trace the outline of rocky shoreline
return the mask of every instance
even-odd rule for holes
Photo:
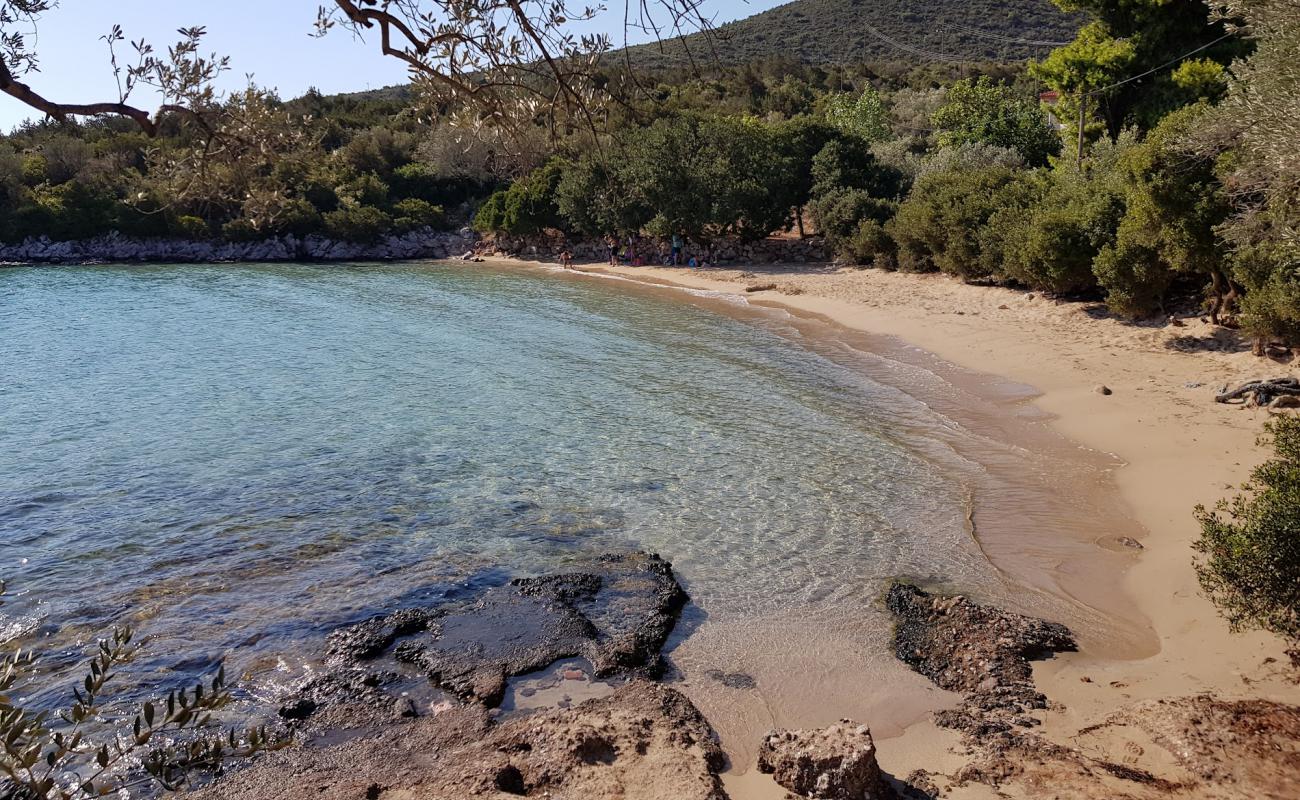
[[[228,242],[216,240],[140,239],[111,234],[86,240],[56,241],[41,237],[14,244],[0,244],[0,264],[85,264],[127,262],[180,263],[439,259],[461,256],[474,247],[478,239],[472,230],[465,228],[455,232],[435,231],[427,228],[398,235],[391,235],[370,243],[340,241],[317,235],[298,237],[291,235],[246,242]]]
[[[656,680],[667,674],[661,650],[688,599],[667,562],[652,553],[597,555],[564,572],[520,579],[424,607],[403,609],[337,631],[330,636],[326,672],[302,685],[280,712],[299,744],[266,755],[196,794],[205,800],[269,800],[273,798],[360,798],[402,800],[418,798],[515,797],[728,800],[720,775],[728,764],[707,720],[684,694]],[[1015,795],[1066,797],[1290,797],[1300,786],[1300,708],[1259,701],[1229,703],[1207,696],[1150,701],[1078,733],[1080,739],[1111,728],[1141,733],[1150,750],[1118,760],[1081,742],[1059,743],[1039,734],[1036,713],[1052,705],[1034,686],[1031,661],[1075,648],[1072,632],[1060,625],[896,582],[885,594],[885,605],[897,620],[893,644],[896,656],[938,686],[963,695],[958,707],[936,714],[935,724],[960,731],[964,766],[950,774],[918,770],[901,780],[881,771],[868,725],[846,719],[824,729],[770,732],[761,745],[757,765],[794,799],[875,800],[953,796],[972,783]],[[513,681],[567,659],[582,659],[562,672],[577,685],[605,681],[601,696],[521,710],[503,707]],[[437,693],[414,701],[404,690],[414,674]]]

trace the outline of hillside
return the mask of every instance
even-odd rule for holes
[[[724,65],[738,65],[758,59],[785,57],[816,64],[874,61],[1017,61],[1043,56],[1057,43],[1072,40],[1082,18],[1065,14],[1045,0],[798,0],[745,19],[722,25],[713,32],[713,49],[700,33],[685,39],[695,58],[714,59]],[[681,41],[630,48],[636,64],[651,68],[682,66],[688,62]]]

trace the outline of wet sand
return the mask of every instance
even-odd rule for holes
[[[995,440],[1040,437],[1029,446],[1082,447],[1083,460],[1110,461],[1094,483],[1063,486],[1065,492],[1083,495],[1122,530],[1097,536],[1095,521],[1058,520],[1055,548],[1027,549],[1005,504],[977,501],[972,515],[979,544],[1012,584],[1034,588],[1006,598],[1017,611],[1061,619],[1059,601],[1097,611],[1096,626],[1078,626],[1081,650],[1035,667],[1036,681],[1058,707],[1043,714],[1043,733],[1066,744],[1083,728],[1141,699],[1211,692],[1222,697],[1300,702],[1300,690],[1275,663],[1284,659],[1281,642],[1262,633],[1232,634],[1199,590],[1192,567],[1191,543],[1198,532],[1191,508],[1227,495],[1265,455],[1254,443],[1268,412],[1216,405],[1211,394],[1223,383],[1290,372],[1286,366],[1260,361],[1242,343],[1193,317],[1180,327],[1127,325],[1081,303],[1059,303],[1021,291],[965,285],[944,277],[810,267],[748,267],[745,271],[595,266],[583,269],[651,284],[666,284],[746,299],[750,305],[786,309],[812,326],[829,326],[845,344],[921,366],[955,389],[936,409]],[[820,725],[845,715],[874,726],[883,769],[900,777],[919,767],[940,771],[962,763],[950,750],[956,737],[928,722],[928,709],[944,703],[943,692],[919,693],[923,685],[889,687],[894,704],[852,702],[879,682],[879,674],[848,667],[809,679],[787,669],[791,689],[764,701],[775,725]],[[780,796],[771,780],[754,773],[747,747],[734,743],[763,722],[740,704],[711,703],[709,692],[693,692],[689,684],[684,689],[717,727],[734,762],[725,782],[736,799]],[[1119,751],[1129,744],[1093,734],[1088,748]],[[779,290],[746,293],[745,286],[776,282]],[[986,797],[987,787],[965,787],[957,796]],[[1141,551],[1121,544],[1122,535],[1141,540]],[[707,636],[692,646],[707,649]],[[689,656],[687,645],[673,659]]]

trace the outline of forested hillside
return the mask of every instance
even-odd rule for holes
[[[935,60],[1018,61],[1044,56],[1054,45],[1072,40],[1084,18],[1066,14],[1046,0],[967,0],[799,0],[717,28],[709,38],[697,33],[683,43],[675,41],[631,48],[630,55],[638,66],[656,68],[688,64],[687,49],[699,60],[714,59],[725,66],[779,56],[816,64],[870,61],[931,61]]]

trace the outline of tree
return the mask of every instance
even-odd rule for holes
[[[563,176],[557,188],[556,199],[557,208],[573,229],[590,236],[604,236],[624,234],[640,231],[654,215],[647,203],[639,186],[630,180],[624,147],[610,149],[603,160],[590,153],[577,161]]]
[[[839,135],[837,129],[827,123],[808,117],[798,117],[779,124],[773,132],[775,147],[780,154],[785,171],[780,184],[785,203],[793,209],[796,224],[801,237],[805,236],[803,214],[803,208],[811,199],[814,180],[812,168],[813,159],[828,142]]]
[[[1218,324],[1222,310],[1236,297],[1236,290],[1224,268],[1225,252],[1214,230],[1227,218],[1228,210],[1211,160],[1188,149],[1184,142],[1208,108],[1197,104],[1167,115],[1141,142],[1127,147],[1118,161],[1119,179],[1126,188],[1125,211],[1113,243],[1104,249],[1097,260],[1097,275],[1107,294],[1107,304],[1115,311],[1133,317],[1158,309],[1168,288],[1178,276],[1199,277],[1206,284],[1211,318]]]
[[[542,167],[513,183],[508,189],[495,193],[481,208],[475,218],[475,228],[485,232],[497,232],[515,236],[534,236],[548,229],[565,229],[568,221],[561,215],[557,202],[557,190],[563,175],[570,165],[562,159],[554,158]]]
[[[1073,43],[1053,51],[1044,61],[1030,66],[1030,74],[1061,94],[1058,116],[1070,122],[1078,122],[1080,94],[1089,93],[1086,122],[1099,118],[1112,138],[1130,124],[1144,131],[1154,126],[1164,114],[1202,98],[1212,98],[1222,90],[1221,72],[1209,65],[1223,66],[1249,46],[1229,37],[1221,21],[1210,20],[1204,0],[1054,0],[1065,11],[1090,13],[1094,20],[1080,30]],[[1173,69],[1185,57],[1202,61],[1199,67]]]
[[[1228,500],[1221,501],[1211,510],[1197,505],[1195,513],[1201,527],[1201,537],[1192,545],[1199,555],[1195,568],[1202,587],[1234,629],[1261,628],[1284,637],[1293,646],[1300,646],[1300,419],[1280,415],[1266,425],[1267,436],[1259,443],[1273,446],[1273,457],[1255,469],[1243,492]]]
[[[1221,103],[1204,117],[1200,126],[1186,132],[1187,142],[1206,158],[1218,159],[1218,170],[1232,214],[1219,230],[1230,251],[1232,278],[1247,290],[1241,304],[1243,325],[1258,337],[1257,345],[1266,337],[1279,337],[1291,343],[1300,342],[1300,148],[1296,144],[1295,125],[1300,116],[1300,97],[1294,89],[1300,82],[1300,8],[1287,0],[1229,0],[1218,12],[1235,29],[1234,17],[1244,21],[1257,47],[1252,55],[1233,64],[1227,92]]]
[[[599,69],[599,56],[612,48],[609,35],[579,32],[601,9],[573,6],[564,0],[535,5],[514,0],[335,0],[319,5],[315,28],[320,37],[339,27],[364,40],[363,34],[376,33],[381,54],[406,63],[416,87],[432,100],[467,111],[465,121],[527,127],[543,113],[555,133],[573,121],[595,131],[600,108],[623,83],[609,81]],[[181,41],[160,58],[145,41],[130,42],[135,63],[120,63],[117,50],[127,38],[118,25],[106,37],[111,71],[118,80],[118,99],[108,102],[73,104],[48,99],[21,79],[37,71],[38,56],[18,25],[35,26],[58,0],[0,0],[0,91],[58,120],[81,116],[117,116],[129,118],[150,136],[156,136],[167,116],[181,115],[199,122],[214,103],[213,81],[231,65],[227,57],[200,55],[203,26],[181,29]],[[623,25],[660,36],[681,36],[697,30],[709,35],[711,21],[699,11],[698,0],[664,0],[655,6],[626,4]],[[162,101],[154,113],[130,103],[133,92],[143,84],[155,89]]]
[[[813,182],[810,207],[820,232],[841,257],[856,258],[865,252],[864,243],[871,239],[875,231],[862,232],[863,223],[871,222],[881,226],[894,214],[904,181],[903,176],[896,170],[879,162],[872,153],[866,142],[852,135],[831,139],[813,159],[810,172]]]
[[[845,133],[859,138],[869,143],[886,139],[891,135],[890,116],[880,93],[873,88],[867,87],[857,96],[847,93],[833,95],[826,101],[824,115],[829,123]]]
[[[1013,149],[1020,153],[1030,166],[1046,165],[1048,157],[1060,152],[1060,139],[1049,125],[1046,115],[1035,100],[1019,95],[1011,86],[994,82],[986,76],[958,81],[949,88],[944,104],[933,114],[931,121],[939,131],[938,143],[946,148],[975,142]]]

